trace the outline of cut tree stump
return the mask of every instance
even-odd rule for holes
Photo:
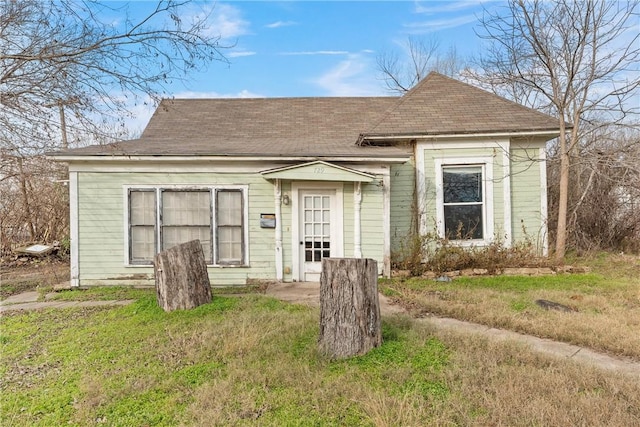
[[[199,240],[195,240],[178,245],[157,254],[154,258],[155,282],[158,305],[166,312],[180,309],[190,309],[211,302],[212,297],[210,284],[203,250]]]
[[[320,322],[319,349],[321,353],[333,359],[340,359],[364,354],[373,348],[382,345],[381,321],[377,282],[377,261],[370,259],[344,258],[324,258],[322,262],[322,268],[320,288]]]

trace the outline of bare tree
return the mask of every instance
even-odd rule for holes
[[[440,47],[440,42],[434,38],[421,38],[409,37],[402,46],[403,53],[402,57],[395,51],[382,52],[377,58],[377,66],[388,89],[393,92],[403,93],[408,91],[427,75],[430,71],[436,71],[444,75],[453,76],[464,67],[455,47],[451,46],[443,53]]]
[[[569,241],[577,250],[588,251],[605,249],[638,252],[640,248],[640,128],[623,128],[615,126],[600,126],[585,134],[581,141],[578,158],[572,158],[572,169],[570,175],[572,186],[568,215]],[[559,176],[559,168],[551,166],[549,176],[551,181],[550,194],[557,196],[559,187],[553,183]]]
[[[227,61],[221,53],[220,37],[211,26],[211,16],[216,9],[206,5],[195,11],[196,4],[187,0],[160,0],[143,16],[136,16],[126,3],[124,6],[90,0],[41,1],[37,0],[0,0],[0,168],[3,197],[13,195],[23,202],[14,208],[16,218],[26,214],[30,237],[39,239],[42,233],[36,229],[38,212],[31,210],[37,204],[27,199],[38,188],[28,180],[38,162],[28,161],[30,157],[73,144],[111,140],[127,135],[123,120],[137,102],[155,102],[161,97],[167,85],[176,80],[185,79],[189,72],[204,68],[213,60]]]
[[[601,124],[628,124],[631,117],[639,113],[638,102],[640,47],[638,30],[638,5],[637,1],[623,2],[612,2],[604,0],[586,0],[578,2],[572,0],[534,1],[510,0],[504,8],[486,12],[481,20],[481,36],[490,43],[487,52],[479,61],[479,67],[473,75],[476,80],[495,87],[502,87],[533,105],[559,117],[558,149],[559,167],[555,256],[559,262],[563,260],[566,252],[568,207],[571,168],[579,157],[579,149],[587,123],[590,132]]]

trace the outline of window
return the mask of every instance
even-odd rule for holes
[[[212,258],[211,242],[212,238],[211,229],[211,198],[210,191],[197,191],[163,190],[162,195],[161,237],[162,243],[162,251],[182,243],[197,239],[201,242],[206,260],[211,262]]]
[[[199,188],[195,189],[171,188],[133,188],[128,190],[128,240],[129,252],[128,263],[134,265],[148,265],[152,263],[154,255],[159,251],[170,248],[178,244],[197,239],[201,242],[207,263],[217,265],[244,265],[246,261],[245,249],[246,231],[245,195],[246,188]]]
[[[216,192],[217,200],[217,247],[218,259],[219,263],[238,264],[242,263],[243,242],[242,207],[242,193],[237,190],[219,190]]]
[[[484,215],[483,166],[464,166],[442,166],[442,196],[444,231],[444,237],[453,240],[485,239]]]
[[[153,257],[156,252],[156,235],[155,231],[156,215],[156,192],[152,190],[129,191],[129,234],[130,238],[129,253],[129,259],[132,264],[147,264]]]

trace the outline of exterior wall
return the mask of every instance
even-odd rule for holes
[[[240,185],[248,187],[248,266],[210,266],[208,270],[212,286],[243,285],[249,279],[276,280],[275,229],[260,228],[260,213],[275,214],[275,184],[265,179],[259,172],[274,165],[258,164],[244,167],[243,172],[233,172],[231,166],[201,165],[197,166],[175,165],[153,165],[145,164],[113,167],[96,163],[89,165],[74,165],[70,168],[77,179],[77,238],[75,243],[77,247],[77,279],[73,282],[76,286],[113,285],[153,285],[153,266],[127,265],[127,188],[139,186],[189,186],[200,187],[209,186]],[[362,256],[377,260],[382,272],[384,255],[384,226],[382,180],[378,178],[372,182],[362,184],[361,230],[362,234]],[[281,194],[289,199],[289,204],[281,203],[282,237],[283,281],[293,281],[294,262],[292,242],[296,232],[292,227],[293,205],[291,199],[292,181],[281,181]],[[354,183],[345,181],[343,188],[344,256],[351,257],[354,252]],[[370,166],[368,173],[380,172],[381,166]]]
[[[126,192],[124,186],[147,185],[191,185],[196,186],[234,184],[249,185],[248,227],[249,235],[249,267],[221,267],[209,268],[212,286],[222,285],[245,284],[247,278],[267,279],[274,275],[274,250],[275,242],[273,229],[260,229],[260,214],[274,212],[273,185],[257,174],[161,173],[97,173],[87,172],[78,174],[79,266],[80,286],[136,283],[153,280],[153,270],[151,266],[125,266],[126,247],[125,236],[125,204]]]
[[[382,243],[384,240],[384,217],[382,213],[383,197],[380,179],[370,183],[362,183],[361,224],[361,232],[362,258],[371,258],[377,260],[380,274],[383,268],[384,248]],[[349,257],[353,255],[353,246],[350,251],[345,251],[345,256]],[[345,218],[353,218],[353,213],[350,217],[345,213]],[[353,196],[351,192],[351,204],[353,207]],[[353,238],[345,242],[353,242]],[[353,224],[353,220],[349,221]]]
[[[416,184],[415,177],[415,160],[413,157],[406,163],[402,164],[392,165],[391,170],[391,193],[390,198],[391,228],[390,232],[391,236],[391,247],[392,253],[400,251],[406,244],[408,236],[415,230],[417,218],[417,212],[414,205],[415,189]]]
[[[509,246],[516,242],[530,240],[537,244],[541,253],[546,253],[546,177],[543,173],[544,167],[544,140],[529,140],[525,143],[512,141],[508,138],[496,139],[487,138],[471,140],[461,139],[419,143],[417,147],[417,191],[422,202],[419,208],[421,212],[421,234],[432,233],[436,235],[443,233],[438,222],[439,205],[437,200],[440,186],[437,169],[450,162],[457,163],[487,162],[484,168],[491,168],[484,172],[491,175],[486,187],[490,189],[489,194],[485,194],[488,212],[493,211],[487,221],[493,222],[487,226],[487,235],[484,242],[474,241],[474,244],[487,244],[493,241],[500,241]]]
[[[529,241],[536,245],[542,252],[546,250],[547,231],[546,226],[546,210],[541,202],[541,197],[547,197],[543,193],[544,180],[541,171],[546,166],[540,159],[541,148],[533,147],[529,148],[519,147],[512,147],[510,156],[512,176],[511,194],[513,210],[512,219],[513,238],[515,242],[522,241]]]

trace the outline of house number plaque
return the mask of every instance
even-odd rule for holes
[[[262,213],[264,214],[260,214],[260,227],[263,228],[275,228],[276,226],[276,218],[275,214],[266,214]]]

